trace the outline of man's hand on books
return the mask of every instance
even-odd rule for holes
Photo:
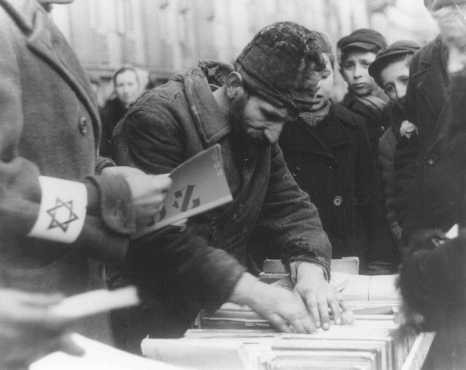
[[[118,175],[124,177],[130,189],[132,196],[132,201],[136,214],[136,218],[144,223],[148,218],[152,218],[154,216],[161,210],[164,200],[172,182],[168,174],[160,175],[152,175],[146,174],[142,171],[136,168],[121,166],[115,167],[108,167],[104,169],[102,173],[105,175]]]
[[[0,289],[0,368],[23,368],[33,361],[50,352],[61,350],[74,355],[82,355],[82,350],[76,346],[65,332],[69,323],[50,314],[50,309],[62,301],[62,297],[55,295],[48,295],[29,293],[14,290]]]
[[[316,330],[307,311],[303,302],[297,294],[284,288],[263,283],[248,273],[244,273],[238,282],[230,299],[231,302],[248,306],[257,313],[267,320],[278,330],[282,332],[303,333],[310,333]]]
[[[347,318],[352,315],[345,314],[347,310],[334,287],[329,284],[324,275],[322,267],[316,264],[305,262],[300,262],[295,265],[296,271],[296,282],[295,289],[305,303],[311,315],[314,325],[328,331],[330,324],[330,316],[332,316],[336,324],[346,324]]]

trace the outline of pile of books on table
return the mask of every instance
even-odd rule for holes
[[[145,339],[142,343],[142,351],[145,356],[179,366],[208,370],[214,369],[281,370],[327,369],[340,370],[416,370],[420,369],[434,337],[432,333],[416,335],[400,331],[395,319],[399,304],[399,296],[395,286],[396,275],[376,276],[368,276],[358,275],[358,260],[350,259],[332,261],[332,283],[345,299],[346,303],[354,312],[354,324],[343,326],[332,325],[329,331],[319,329],[313,334],[290,334],[278,333],[264,320],[248,308],[231,304],[226,304],[213,314],[202,313],[198,320],[196,329],[189,330],[183,339]],[[291,283],[280,261],[267,261],[261,278],[267,282],[291,288]]]

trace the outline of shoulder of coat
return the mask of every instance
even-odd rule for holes
[[[28,34],[32,32],[33,28],[34,17],[37,11],[43,11],[40,6],[36,1],[32,0],[0,0],[0,7],[13,22],[20,28],[22,32]]]

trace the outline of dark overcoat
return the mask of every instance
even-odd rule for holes
[[[101,217],[98,194],[95,185],[101,181],[96,178],[87,184],[89,202],[88,214],[82,231],[76,242],[69,245],[26,236],[37,218],[41,196],[38,177],[42,175],[79,181],[93,175],[98,164],[97,146],[100,136],[100,124],[96,105],[92,98],[92,92],[86,77],[75,55],[62,35],[50,20],[48,15],[35,0],[0,0],[0,7],[0,240],[0,286],[37,292],[60,292],[66,295],[79,293],[103,284],[89,261],[89,252],[100,250],[100,256],[123,258],[128,244],[128,237],[111,229]],[[96,319],[81,325],[81,332],[99,339],[109,339],[104,320]],[[129,189],[126,184],[125,194],[129,196]]]
[[[338,258],[345,256],[359,256],[362,262],[367,260],[367,240],[368,212],[370,203],[372,199],[372,184],[374,173],[373,163],[370,159],[370,147],[363,120],[340,104],[332,104],[329,113],[317,127],[311,127],[302,119],[286,125],[280,139],[280,143],[288,166],[298,184],[309,196],[318,209],[324,229],[328,233],[333,249],[333,257]]]

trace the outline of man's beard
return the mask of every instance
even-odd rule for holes
[[[239,143],[266,143],[266,138],[262,132],[260,135],[254,136],[250,133],[248,133],[248,127],[247,122],[244,114],[245,108],[249,97],[241,97],[243,98],[234,99],[231,104],[229,112],[228,117],[235,139]]]

